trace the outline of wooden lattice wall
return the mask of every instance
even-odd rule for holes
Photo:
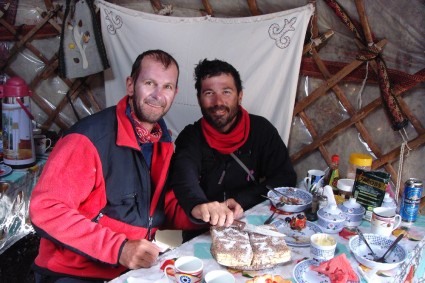
[[[54,122],[60,129],[67,129],[70,125],[64,121],[60,114],[69,101],[74,101],[78,98],[95,110],[95,112],[101,110],[99,105],[89,87],[91,78],[87,77],[72,80],[64,78],[63,81],[69,88],[67,95],[53,108],[36,90],[40,83],[44,80],[50,79],[58,75],[58,53],[48,59],[42,50],[38,49],[31,42],[35,40],[54,37],[60,35],[62,28],[60,24],[63,18],[62,10],[62,6],[58,5],[53,5],[50,0],[45,0],[46,10],[38,9],[41,20],[35,25],[30,25],[14,26],[4,19],[2,17],[5,13],[0,13],[0,41],[13,41],[14,45],[7,53],[7,59],[0,61],[0,74],[5,74],[9,77],[18,76],[10,66],[16,56],[25,49],[29,51],[41,61],[44,63],[44,67],[31,81],[27,83],[32,91],[32,99],[48,117],[45,121],[41,121],[40,126],[42,129],[49,130]]]
[[[397,184],[397,170],[393,164],[400,159],[400,147],[396,147],[388,152],[384,153],[368,131],[363,122],[366,117],[383,106],[380,98],[374,100],[361,108],[356,110],[349,101],[340,83],[357,74],[364,78],[365,68],[365,61],[354,59],[351,63],[345,64],[322,60],[320,56],[320,47],[332,39],[332,31],[328,31],[322,34],[318,31],[317,19],[320,15],[315,14],[312,20],[312,34],[308,36],[314,40],[306,44],[304,48],[301,74],[312,76],[322,80],[321,84],[306,97],[297,101],[294,110],[294,117],[301,119],[312,138],[312,142],[291,155],[294,164],[301,162],[313,152],[319,151],[326,163],[330,166],[332,153],[328,150],[327,143],[351,127],[355,128],[377,158],[373,163],[373,169],[383,169],[391,174],[393,182]],[[40,123],[44,129],[49,129],[54,123],[62,129],[66,129],[69,125],[64,122],[59,114],[68,103],[69,98],[73,101],[78,98],[99,112],[100,107],[89,87],[91,78],[81,78],[73,80],[63,79],[69,88],[69,97],[65,97],[53,109],[35,90],[42,80],[57,76],[58,60],[57,54],[50,58],[46,58],[42,50],[37,50],[31,42],[36,39],[59,35],[61,30],[60,22],[63,17],[60,6],[52,4],[51,0],[45,0],[46,10],[40,12],[42,20],[34,26],[13,26],[0,17],[1,39],[16,42],[5,60],[0,62],[0,72],[12,76],[16,75],[9,65],[15,56],[24,49],[28,49],[45,64],[45,68],[35,76],[31,82],[27,82],[33,91],[32,99],[49,117]],[[407,117],[417,134],[414,139],[408,140],[408,146],[413,152],[425,145],[425,127],[404,102],[404,96],[409,94],[409,90],[418,84],[425,81],[425,68],[414,75],[392,70],[388,70],[390,77],[395,72],[403,78],[403,82],[396,82],[392,84],[393,93],[397,97],[400,107]],[[346,110],[349,117],[324,133],[320,134],[306,111],[318,99],[333,93]],[[362,32],[366,35],[367,42],[357,42],[360,55],[368,44],[372,43],[381,48],[387,43],[385,39],[375,42],[373,40],[362,0],[356,0],[358,15],[361,22]],[[252,15],[258,15],[262,14],[255,0],[247,0],[247,4]],[[214,12],[208,0],[201,0],[204,7],[201,13],[214,16]],[[155,12],[160,13],[164,8],[160,0],[150,0]],[[376,72],[376,64],[375,60],[369,60],[372,72]]]

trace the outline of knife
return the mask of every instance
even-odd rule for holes
[[[242,221],[236,220],[235,219],[231,225],[241,230],[246,232],[250,232],[264,235],[268,236],[279,237],[285,237],[286,235],[282,233],[271,230],[246,223]]]

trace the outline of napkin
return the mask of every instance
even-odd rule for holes
[[[323,189],[323,195],[325,195],[327,197],[328,205],[334,204],[337,205],[333,191],[333,189],[330,185],[326,185]]]
[[[358,277],[352,268],[345,254],[340,254],[330,260],[322,262],[317,266],[312,266],[311,269],[312,270],[328,276],[332,283],[345,283],[349,281],[358,281]]]

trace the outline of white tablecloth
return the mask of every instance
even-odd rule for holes
[[[109,282],[117,283],[121,282],[125,283],[164,282],[169,282],[160,269],[160,267],[165,260],[175,258],[186,255],[193,255],[202,259],[204,264],[204,274],[211,270],[224,269],[226,268],[219,265],[213,258],[210,252],[211,240],[209,232],[193,239],[170,251],[159,257],[157,264],[148,269],[140,269],[130,271],[115,279]],[[414,228],[423,236],[421,241],[412,241],[404,238],[400,243],[408,252],[408,258],[399,268],[392,270],[392,277],[380,277],[381,282],[393,282],[398,283],[403,282],[413,265],[415,268],[415,273],[414,282],[425,282],[425,217],[421,215],[414,224]],[[292,272],[296,264],[301,260],[310,256],[310,247],[291,247],[291,261],[272,268],[249,273],[252,275],[270,274],[279,275],[286,279],[294,281]],[[247,211],[243,220],[256,225],[262,224],[265,219],[271,214],[269,201],[265,201]],[[353,268],[358,274],[357,269],[358,263],[350,252],[348,246],[348,240],[341,237],[337,234],[333,234],[337,240],[336,255],[345,253]],[[244,283],[249,279],[240,272],[235,274],[236,282]],[[360,228],[365,233],[370,232],[370,223],[364,220]],[[363,278],[360,282],[366,282]],[[282,218],[287,217],[282,214]]]

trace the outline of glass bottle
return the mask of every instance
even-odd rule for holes
[[[331,157],[331,170],[328,184],[331,186],[335,195],[338,191],[337,184],[337,182],[339,178],[339,155],[336,154]]]

